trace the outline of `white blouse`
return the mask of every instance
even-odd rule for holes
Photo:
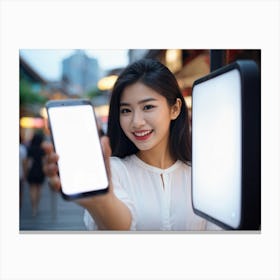
[[[115,157],[110,157],[112,180],[115,194],[131,210],[132,220],[130,230],[142,231],[156,231],[161,230],[165,231],[208,230],[216,230],[220,228],[193,213],[191,199],[191,168],[179,160],[170,167],[166,169],[161,169],[147,164],[141,160],[136,155],[132,155],[122,159]],[[89,213],[85,210],[84,221],[88,230],[97,230],[98,227]]]

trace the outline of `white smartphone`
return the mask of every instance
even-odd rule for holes
[[[47,102],[46,107],[48,115],[48,121],[55,152],[59,155],[58,166],[61,183],[61,191],[64,199],[69,200],[85,197],[107,192],[109,183],[101,145],[96,118],[92,104],[89,100],[81,99],[68,99],[66,100],[55,100]]]

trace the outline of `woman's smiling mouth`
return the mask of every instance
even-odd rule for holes
[[[136,131],[132,132],[134,136],[136,139],[137,140],[143,141],[148,139],[153,131],[154,130],[138,130],[140,131]]]

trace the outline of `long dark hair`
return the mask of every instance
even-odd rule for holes
[[[117,80],[112,91],[108,121],[108,134],[110,141],[112,151],[112,155],[122,158],[135,153],[138,152],[138,148],[130,141],[123,131],[120,125],[120,101],[122,93],[126,87],[135,83],[140,82],[154,90],[166,98],[169,105],[170,106],[174,105],[178,97],[182,102],[181,111],[179,115],[176,119],[171,121],[170,130],[170,148],[171,154],[176,160],[178,159],[189,165],[191,161],[191,149],[189,123],[187,109],[185,101],[180,90],[176,79],[169,69],[157,60],[149,59],[141,59],[126,67]]]

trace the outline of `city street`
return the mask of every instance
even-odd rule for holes
[[[30,198],[29,193],[29,188],[28,183],[24,185],[23,195],[22,208],[20,212],[20,231],[82,231],[86,230],[83,221],[83,216],[84,210],[79,206],[73,202],[69,202],[64,200],[59,193],[52,192],[46,181],[42,186],[41,195],[41,199],[40,201],[37,215],[33,218],[32,213]]]

